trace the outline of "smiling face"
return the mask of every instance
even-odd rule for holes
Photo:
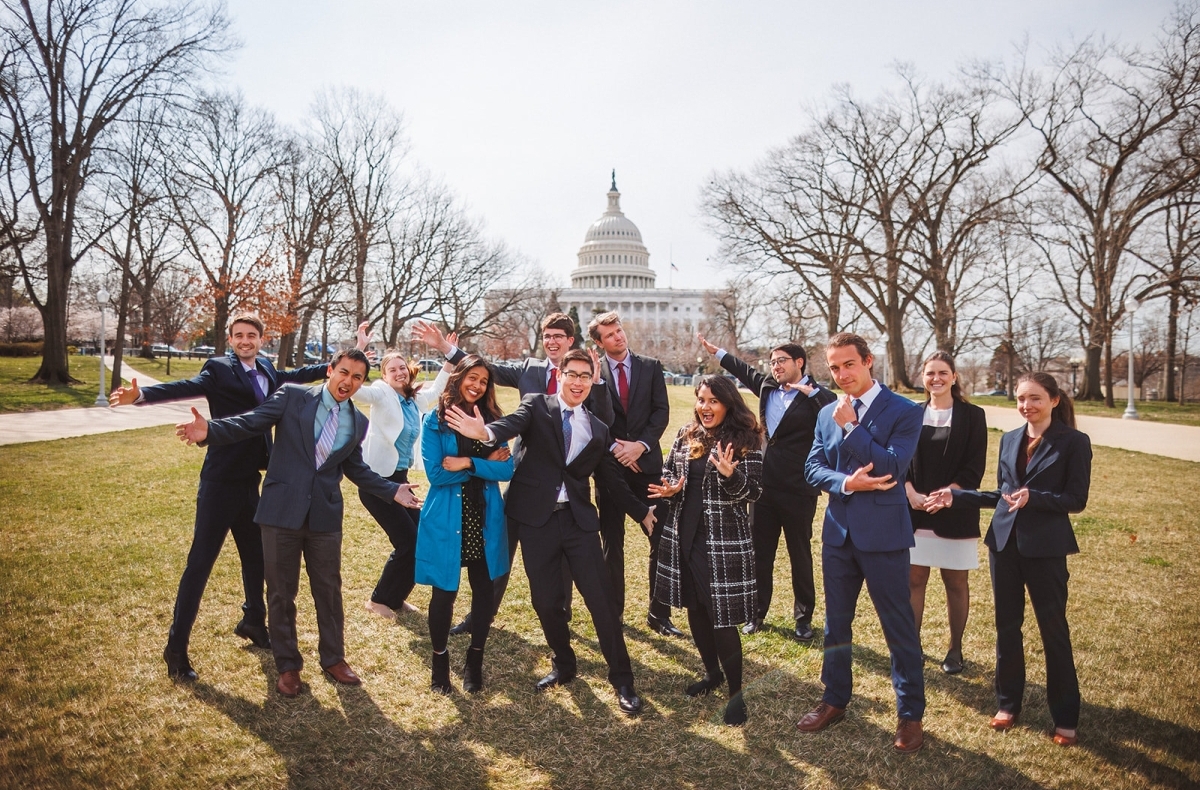
[[[389,359],[382,372],[382,379],[386,383],[396,392],[400,394],[404,394],[405,388],[408,384],[410,380],[410,372],[406,361],[400,357]]]
[[[263,344],[263,338],[256,326],[243,322],[235,322],[230,327],[228,339],[228,344],[238,358],[245,363],[253,364]]]
[[[865,359],[860,357],[858,349],[852,345],[829,347],[826,352],[828,365],[832,376],[840,388],[852,397],[857,397],[868,391],[873,383],[871,372],[873,361],[873,355],[868,354]]]
[[[926,362],[923,369],[923,382],[926,390],[932,397],[942,396],[950,393],[955,380],[955,375],[946,361],[938,359],[933,359]]]
[[[593,373],[590,363],[573,359],[566,363],[565,369],[558,370],[559,382],[559,390],[558,395],[561,402],[566,408],[574,409],[586,400],[593,385]]]
[[[723,422],[727,413],[727,408],[711,391],[707,386],[700,386],[697,395],[695,410],[696,418],[706,430],[713,430]]]
[[[1036,428],[1043,429],[1051,423],[1053,410],[1059,403],[1059,398],[1051,397],[1045,388],[1032,380],[1022,380],[1018,385],[1015,393],[1018,411],[1027,422]]]
[[[799,381],[803,375],[802,361],[794,359],[781,349],[772,350],[769,360],[770,369],[773,377],[781,384],[793,384]]]
[[[597,327],[598,338],[597,342],[609,357],[615,359],[622,359],[627,351],[627,339],[620,322],[606,325],[601,325]]]
[[[331,364],[328,368],[327,388],[336,401],[340,403],[345,401],[351,397],[360,389],[367,377],[367,367],[365,363],[354,359],[344,358],[337,361],[336,365]]]
[[[480,365],[467,370],[462,380],[459,389],[459,395],[464,402],[469,405],[476,404],[485,395],[490,377],[487,367]]]
[[[566,334],[563,330],[556,327],[549,327],[542,333],[542,342],[547,358],[556,368],[566,353],[571,349],[574,339],[571,335]]]

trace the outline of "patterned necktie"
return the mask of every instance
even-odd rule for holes
[[[623,410],[628,411],[629,402],[628,387],[628,380],[625,373],[625,362],[617,362],[617,385],[619,397]]]
[[[856,416],[856,420],[860,419],[862,415],[860,411],[863,405],[862,400],[857,398],[852,400],[852,405],[855,411]]]
[[[557,394],[558,388],[558,381],[557,376],[552,370],[548,382],[546,389],[546,393],[552,395]]]
[[[569,460],[572,440],[572,426],[571,422],[573,413],[573,410],[568,409],[563,412],[564,457]]]
[[[316,446],[315,459],[316,467],[320,468],[326,460],[333,448],[338,428],[340,404],[335,402],[321,429],[321,433]]]

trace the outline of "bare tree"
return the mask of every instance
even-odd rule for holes
[[[708,291],[703,302],[704,331],[710,340],[737,355],[743,345],[752,343],[755,339],[751,331],[763,310],[769,307],[767,291],[759,286],[752,277],[745,275],[728,279],[722,288]]]
[[[0,27],[0,106],[4,133],[12,135],[17,162],[28,185],[27,213],[35,217],[43,240],[41,255],[23,255],[21,245],[15,247],[28,294],[42,314],[45,338],[42,363],[33,380],[50,383],[70,383],[67,355],[67,300],[72,271],[97,239],[77,236],[78,203],[92,172],[93,155],[104,145],[110,127],[138,96],[167,100],[227,47],[227,23],[221,7],[186,3],[149,5],[137,0],[49,0],[36,6],[29,0],[3,0]]]

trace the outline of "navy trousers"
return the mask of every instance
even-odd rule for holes
[[[265,624],[264,572],[263,549],[260,528],[253,520],[259,499],[259,475],[251,479],[234,482],[201,479],[198,490],[193,539],[186,566],[179,583],[167,646],[174,652],[186,653],[204,590],[227,535],[232,533],[240,559],[244,591],[243,618],[252,625]]]
[[[921,721],[925,707],[922,652],[909,595],[910,549],[882,552],[865,552],[854,545],[848,535],[844,546],[823,545],[823,570],[826,616],[822,678],[825,688],[823,699],[829,705],[845,709],[852,695],[852,622],[864,580],[881,623],[891,657],[892,679],[897,699],[898,718]]]

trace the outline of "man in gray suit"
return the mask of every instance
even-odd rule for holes
[[[295,597],[298,590],[301,556],[305,562],[317,614],[322,671],[339,683],[357,686],[361,681],[344,659],[344,620],[340,571],[343,507],[340,485],[343,474],[366,492],[411,508],[419,505],[408,484],[398,485],[375,474],[362,460],[360,445],[369,423],[349,399],[366,381],[370,362],[360,350],[339,351],[330,363],[326,385],[319,387],[284,386],[255,409],[242,415],[207,421],[193,408],[194,421],[177,425],[177,436],[191,444],[224,445],[266,433],[275,426],[275,440],[255,518],[261,529],[266,573],[269,631],[279,677],[276,690],[285,697],[296,697],[301,689],[300,670],[304,662],[297,645],[295,622]]]

